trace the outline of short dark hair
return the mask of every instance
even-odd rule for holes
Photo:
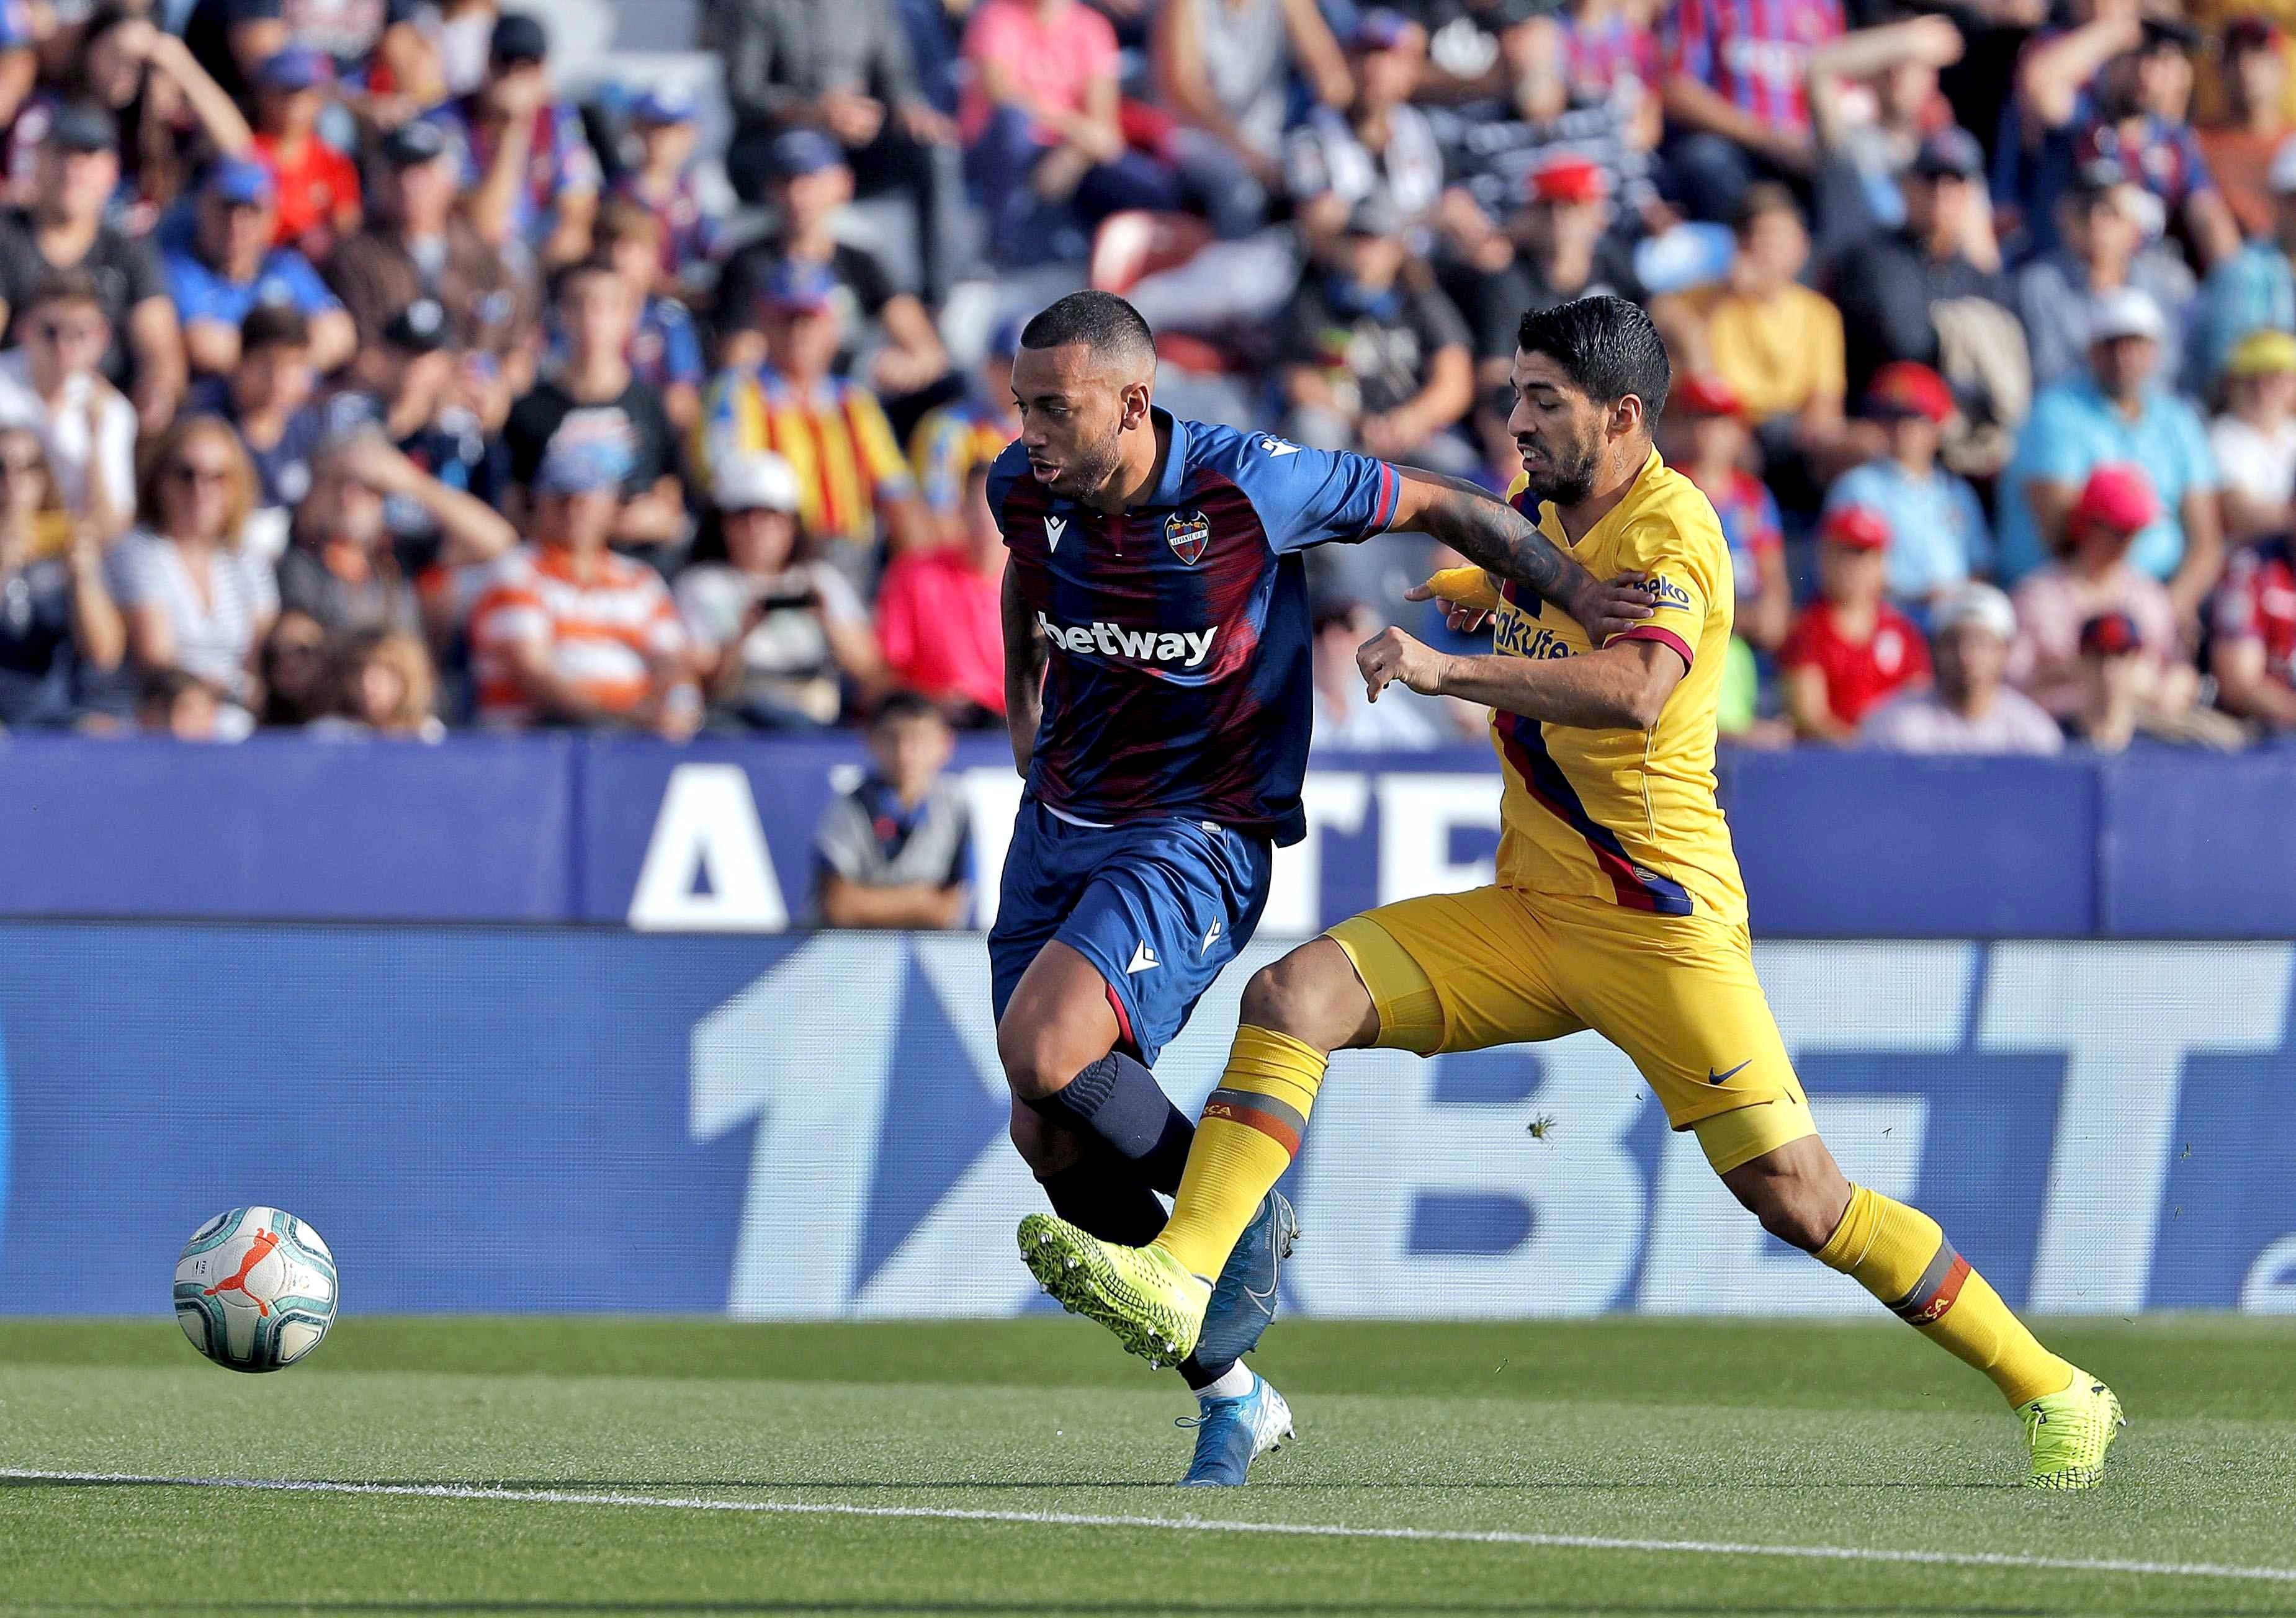
[[[243,318],[240,331],[241,350],[243,355],[273,347],[308,347],[310,341],[308,323],[302,312],[291,304],[258,304]]]
[[[1787,186],[1776,182],[1760,181],[1749,185],[1742,196],[1731,219],[1734,233],[1742,236],[1760,219],[1773,214],[1787,214],[1800,223],[1804,222],[1803,211],[1794,194]]]
[[[1521,352],[1544,355],[1554,362],[1577,387],[1606,408],[1630,395],[1641,400],[1645,425],[1654,424],[1664,413],[1671,381],[1671,367],[1663,340],[1645,309],[1626,299],[1608,294],[1583,298],[1545,309],[1526,312],[1518,329],[1518,347]]]
[[[1148,323],[1134,306],[1115,294],[1086,289],[1057,299],[1029,321],[1020,335],[1021,347],[1040,349],[1082,343],[1096,356],[1130,358],[1153,364],[1155,339]]]
[[[54,304],[89,304],[102,310],[104,306],[104,298],[99,283],[92,272],[81,267],[47,273],[37,282],[24,306],[27,311]]]
[[[905,720],[921,718],[945,719],[939,707],[920,692],[906,689],[895,689],[879,702],[869,720],[870,729]]]

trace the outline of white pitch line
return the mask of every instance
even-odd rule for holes
[[[0,1479],[65,1484],[124,1485],[670,1509],[780,1515],[956,1521],[1021,1524],[1493,1545],[1983,1568],[2003,1568],[2296,1583],[2296,1568],[2046,1557],[2017,1554],[1641,1539],[1495,1530],[1447,1530],[1016,1510],[742,1500],[444,1484],[414,1484],[91,1473],[0,1467]]]

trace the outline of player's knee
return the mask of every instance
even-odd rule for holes
[[[1043,1180],[1074,1165],[1081,1155],[1080,1146],[1074,1133],[1056,1128],[1017,1097],[1009,1115],[1008,1132],[1017,1152],[1037,1179]]]
[[[1839,1220],[1840,1209],[1830,1205],[1816,1183],[1803,1177],[1781,1177],[1759,1181],[1742,1197],[1767,1232],[1804,1252],[1815,1252],[1825,1245]]]
[[[998,1030],[998,1054],[1012,1095],[1023,1101],[1040,1101],[1067,1085],[1082,1068],[1106,1052],[1082,1050],[1077,1040],[1058,1026],[1020,1027],[1008,1019]]]
[[[1327,1037],[1336,996],[1303,951],[1295,951],[1256,972],[1248,982],[1241,1005],[1242,1022],[1275,1031],[1326,1049],[1333,1048]]]

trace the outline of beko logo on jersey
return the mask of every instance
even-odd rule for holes
[[[1667,579],[1661,575],[1652,574],[1643,581],[1642,588],[1656,607],[1688,610],[1692,599],[1685,589]]]
[[[1193,669],[1208,658],[1218,625],[1198,632],[1161,632],[1131,629],[1103,621],[1071,626],[1056,625],[1040,609],[1037,624],[1053,644],[1073,653],[1128,658],[1154,664],[1175,663]]]

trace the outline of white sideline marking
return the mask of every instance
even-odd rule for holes
[[[253,1491],[809,1516],[982,1522],[1005,1524],[1478,1544],[1832,1561],[2120,1573],[2296,1583],[2296,1568],[2046,1557],[2015,1554],[1619,1538],[1556,1533],[1361,1526],[1014,1510],[739,1500],[446,1484],[384,1484],[332,1481],[194,1477],[0,1468],[0,1480]]]

